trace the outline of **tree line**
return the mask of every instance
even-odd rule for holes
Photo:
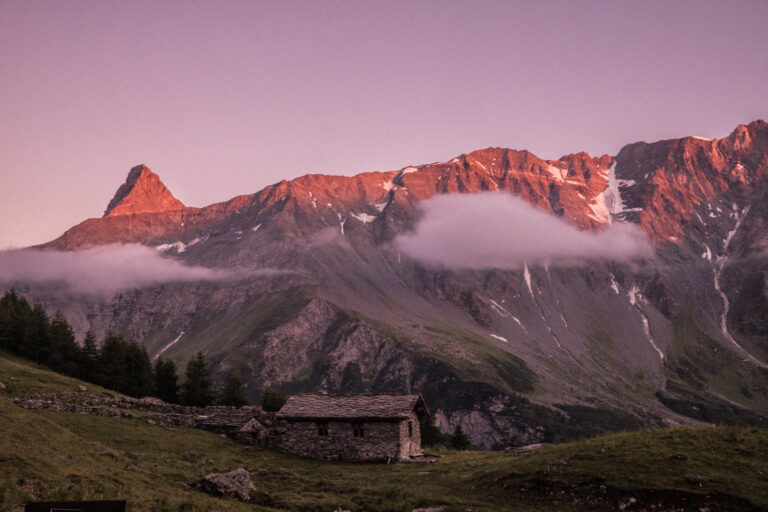
[[[0,300],[0,349],[15,354],[63,374],[96,384],[123,394],[137,398],[154,396],[168,403],[202,407],[215,404],[240,407],[248,404],[243,382],[235,373],[229,373],[220,392],[216,393],[209,365],[200,351],[188,361],[184,374],[184,380],[180,385],[176,365],[172,360],[160,356],[153,365],[144,345],[115,333],[108,333],[100,347],[93,332],[87,332],[81,344],[77,343],[72,327],[59,311],[51,319],[39,303],[33,306],[12,288]],[[447,439],[435,425],[433,416],[421,424],[421,437],[423,446],[447,445],[460,450],[469,448],[469,441],[459,425]],[[261,403],[262,410],[269,412],[278,411],[288,398],[280,391],[270,388],[265,391]]]
[[[11,288],[0,300],[0,349],[15,354],[63,374],[87,381],[132,397],[154,396],[170,403],[202,407],[215,404],[240,407],[249,404],[242,381],[234,372],[228,375],[222,389],[216,393],[208,362],[200,351],[187,364],[183,381],[180,385],[175,362],[160,356],[153,365],[144,345],[115,333],[108,333],[100,347],[93,332],[89,331],[80,345],[76,342],[73,328],[59,311],[51,319],[40,304],[33,305]]]

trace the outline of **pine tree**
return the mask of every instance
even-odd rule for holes
[[[456,450],[467,450],[470,446],[469,440],[463,431],[461,425],[457,424],[455,427],[454,431],[450,438],[451,443],[451,447]]]
[[[75,340],[73,329],[61,312],[57,311],[53,319],[50,324],[50,352],[48,356],[48,365],[53,369],[59,372],[69,375],[75,375],[77,369],[80,349]]]
[[[179,389],[177,372],[176,367],[173,361],[169,359],[161,357],[155,363],[155,393],[157,397],[168,403],[179,403]]]
[[[435,424],[434,416],[429,416],[428,418],[420,422],[421,442],[422,446],[437,446],[443,443],[443,436],[439,429]]]
[[[50,322],[49,318],[42,305],[36,304],[31,311],[26,319],[28,327],[26,331],[28,335],[25,340],[21,348],[22,355],[40,364],[47,364],[51,353],[51,345]]]
[[[261,402],[261,409],[267,412],[275,412],[280,410],[287,400],[287,398],[284,394],[277,390],[269,387],[265,392]]]
[[[241,407],[248,404],[248,399],[245,392],[245,388],[243,383],[239,376],[231,372],[229,372],[225,385],[219,398],[219,404],[227,406]]]
[[[98,380],[97,375],[97,368],[99,356],[99,350],[96,342],[96,338],[94,332],[89,330],[86,334],[80,352],[78,376],[82,379],[94,382]]]
[[[182,401],[186,405],[202,407],[210,405],[213,401],[212,386],[212,382],[208,365],[202,352],[198,352],[187,364],[185,375],[185,381],[182,386]]]
[[[28,337],[29,325],[29,318],[31,315],[31,308],[25,298],[17,294],[15,289],[11,288],[3,297],[0,301],[0,325],[2,325],[2,333],[0,333],[0,347],[20,355],[25,355],[21,349],[27,347],[26,341]]]
[[[0,349],[16,352],[17,348],[14,336],[14,324],[15,320],[14,309],[14,305],[18,298],[13,287],[10,291],[6,292],[0,300]]]
[[[127,343],[122,336],[110,333],[109,332],[106,336],[100,352],[97,374],[97,383],[116,391],[121,392],[128,387],[127,381],[129,377],[125,372],[124,363],[126,357],[127,347]]]
[[[121,391],[129,396],[138,397],[142,397],[150,395],[154,393],[154,370],[147,352],[145,346],[135,341],[130,341],[127,346],[123,367],[125,374],[125,388]]]

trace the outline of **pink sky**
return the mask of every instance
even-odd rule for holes
[[[740,123],[768,117],[768,1],[557,2],[423,2],[107,1],[0,1],[0,248],[46,242],[87,217],[99,216],[133,165],[144,163],[154,170],[185,205],[201,206],[258,190],[268,184],[310,172],[346,174],[445,160],[464,152],[493,145],[529,150],[546,159],[577,151],[615,154],[625,143],[690,135],[722,137]]]

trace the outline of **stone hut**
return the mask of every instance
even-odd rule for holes
[[[429,417],[429,412],[421,396],[417,394],[347,394],[341,395],[301,394],[290,397],[277,414],[277,418],[282,424],[283,431],[278,438],[277,447],[285,451],[300,455],[327,460],[372,461],[401,461],[422,455],[419,423]]]

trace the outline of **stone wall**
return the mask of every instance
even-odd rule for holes
[[[361,438],[353,435],[353,422],[327,421],[328,436],[318,435],[318,424],[314,421],[285,420],[279,436],[275,440],[276,447],[295,454],[327,460],[378,461],[398,460],[401,454],[400,443],[404,429],[407,438],[407,421],[370,421],[362,423],[364,434]]]
[[[403,460],[408,459],[409,457],[422,455],[421,443],[420,426],[418,415],[414,412],[411,412],[409,420],[399,422],[399,450],[398,459]],[[409,422],[411,426],[409,433]]]

